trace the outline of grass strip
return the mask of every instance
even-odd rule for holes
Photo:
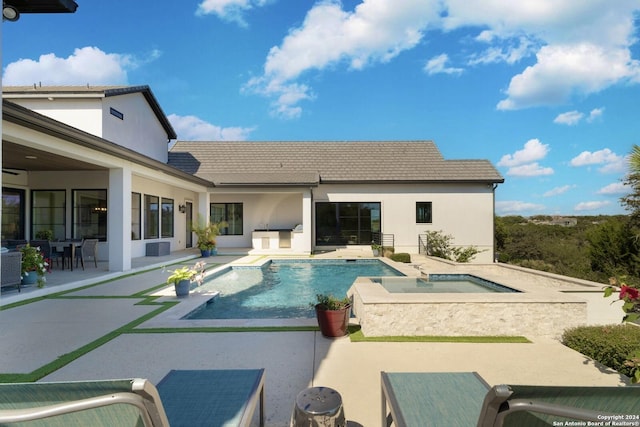
[[[4,374],[0,374],[0,382],[4,383],[27,382],[34,382],[63,367],[80,357],[90,352],[145,322],[177,304],[177,302],[171,302],[155,303],[151,302],[147,305],[160,305],[157,309],[150,312],[99,338],[71,352],[62,355],[53,361],[29,373],[23,374],[14,373]]]

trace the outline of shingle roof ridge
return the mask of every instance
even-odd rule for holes
[[[3,86],[3,93],[10,93],[29,92],[36,93],[40,92],[44,93],[59,92],[104,92],[108,90],[127,88],[132,86],[120,85],[48,85],[42,86],[34,83],[33,85],[29,85]]]
[[[355,140],[205,140],[207,141],[199,140],[180,140],[180,139],[175,142],[184,143],[387,143],[391,144],[408,143],[429,143],[435,145],[434,141],[429,139],[421,140],[359,140],[361,139]]]

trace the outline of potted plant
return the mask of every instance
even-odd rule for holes
[[[330,294],[316,294],[316,303],[312,305],[315,309],[317,319],[322,335],[326,337],[341,337],[347,334],[351,306],[351,302],[348,297],[338,298]]]
[[[372,242],[371,247],[373,254],[373,256],[379,256],[382,250],[382,245]]]
[[[167,284],[174,284],[176,296],[180,297],[189,295],[191,283],[195,277],[197,284],[200,285],[204,279],[204,269],[205,263],[201,260],[192,267],[186,266],[171,271],[172,274],[167,278]]]
[[[33,247],[28,244],[20,249],[22,256],[21,273],[23,285],[33,284],[37,283],[38,287],[43,287],[46,281],[45,275],[49,270],[50,263],[49,262],[40,251],[40,247]]]
[[[221,234],[221,229],[229,225],[223,221],[216,223],[211,222],[207,223],[200,219],[197,225],[192,225],[192,230],[196,235],[198,239],[197,244],[198,249],[200,249],[202,257],[206,257],[216,254],[216,237]]]

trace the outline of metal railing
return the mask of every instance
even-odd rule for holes
[[[418,237],[418,248],[419,254],[423,254],[426,255],[428,254],[428,236],[425,232],[424,234],[419,234]]]
[[[381,245],[383,247],[395,247],[395,235],[393,234],[377,233],[372,233],[372,243],[375,244]]]

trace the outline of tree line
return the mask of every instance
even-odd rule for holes
[[[495,228],[496,250],[498,261],[602,283],[608,283],[610,277],[622,278],[636,287],[640,286],[640,146],[634,145],[629,157],[629,171],[623,182],[630,192],[620,199],[620,203],[630,213],[626,215],[604,216],[576,216],[577,223],[573,226],[550,225],[551,217],[541,216],[527,218],[520,216],[510,216],[496,217]]]

